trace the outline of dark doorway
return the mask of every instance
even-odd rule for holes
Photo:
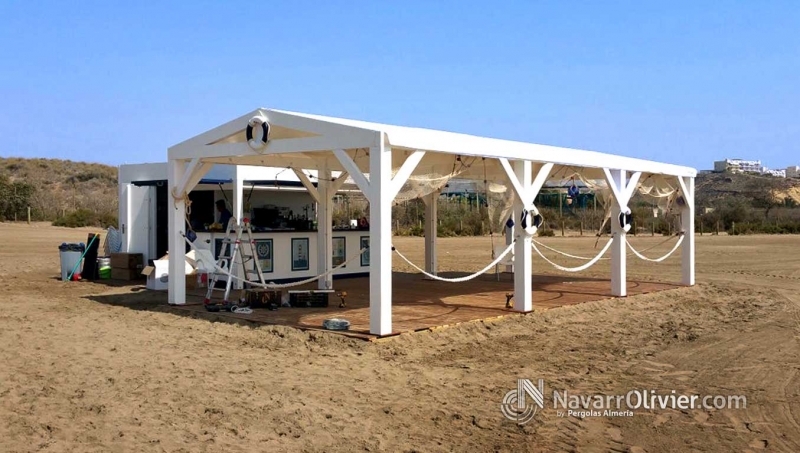
[[[167,181],[160,181],[156,186],[156,221],[155,225],[156,231],[156,255],[153,259],[159,258],[163,256],[168,252],[168,198]]]

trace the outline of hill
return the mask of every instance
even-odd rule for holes
[[[118,200],[117,178],[118,172],[116,167],[100,164],[51,159],[0,158],[0,219],[25,218],[27,207],[31,206],[33,220],[56,221],[62,225],[79,226],[83,225],[106,226],[116,224]],[[771,210],[781,219],[800,219],[800,180],[745,174],[699,174],[696,180],[696,197],[699,214],[707,224],[716,224],[720,219],[726,227],[732,222],[762,221],[770,217]],[[714,214],[703,208],[714,208]],[[458,218],[464,213],[454,213]],[[416,218],[413,224],[419,224]]]
[[[117,217],[118,191],[117,186],[117,168],[109,165],[54,159],[30,159],[29,158],[0,158],[0,181],[5,181],[9,191],[24,191],[28,185],[31,191],[28,202],[32,210],[32,217],[36,220],[55,220],[75,211],[86,210],[103,217]],[[15,212],[20,218],[24,217],[27,206],[20,206],[6,209],[4,216],[13,218]]]
[[[777,204],[800,204],[800,179],[780,178],[770,176],[746,174],[716,173],[698,174],[696,181],[696,197],[698,206],[712,206],[732,197],[745,202],[753,206],[762,206],[771,200]]]

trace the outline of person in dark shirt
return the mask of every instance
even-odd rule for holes
[[[218,222],[225,228],[227,227],[228,223],[232,216],[231,212],[227,209],[226,204],[224,200],[216,200],[216,207],[219,214],[219,218]]]

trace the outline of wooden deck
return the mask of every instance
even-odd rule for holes
[[[506,293],[513,292],[513,275],[502,274],[499,283],[494,276],[482,276],[467,282],[455,284],[424,279],[418,274],[393,273],[393,335],[490,318],[520,314],[505,307]],[[344,318],[352,323],[349,331],[336,333],[366,339],[379,338],[369,333],[369,278],[335,279],[334,288],[338,291],[347,291],[347,308],[338,308],[339,298],[332,296],[328,308],[281,308],[275,311],[256,308],[252,314],[218,313],[208,313],[202,305],[203,293],[198,291],[187,295],[187,305],[171,307],[176,310],[191,311],[194,315],[211,319],[270,325],[282,325],[305,329],[321,329],[323,320],[329,318]],[[597,300],[611,298],[609,280],[602,279],[533,275],[533,309],[547,309]],[[635,295],[678,287],[670,284],[649,282],[628,282],[628,295]],[[314,289],[314,285],[307,285],[298,289]]]

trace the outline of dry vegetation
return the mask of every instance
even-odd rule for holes
[[[23,183],[31,186],[33,190],[29,202],[34,220],[47,220],[52,221],[76,211],[85,210],[99,217],[103,216],[116,218],[118,197],[117,184],[117,167],[93,163],[75,162],[67,160],[51,159],[0,158],[0,177],[5,177],[11,182]],[[13,219],[15,213],[20,220],[26,216],[26,206],[5,216]]]

